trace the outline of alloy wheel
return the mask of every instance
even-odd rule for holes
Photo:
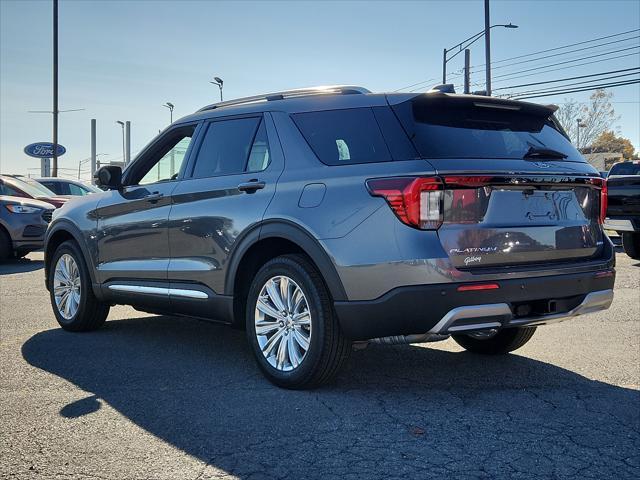
[[[258,296],[254,317],[255,327],[255,334],[262,353],[270,365],[280,371],[291,371],[298,367],[304,359],[309,349],[312,332],[311,314],[306,296],[299,285],[287,276],[279,275],[271,278],[264,284]]]
[[[80,305],[81,289],[81,281],[79,268],[74,258],[68,254],[63,254],[56,263],[54,271],[53,288],[55,303],[59,313],[64,319],[69,320],[74,317]]]

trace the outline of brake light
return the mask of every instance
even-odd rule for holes
[[[607,183],[606,179],[603,179],[601,188],[600,193],[600,213],[599,220],[600,224],[604,224],[607,212],[608,202],[608,192]]]
[[[371,179],[367,181],[367,186],[372,196],[379,196],[384,198],[399,219],[404,223],[415,228],[426,230],[438,229],[442,222],[442,190],[443,186],[441,180],[437,177],[398,177],[394,178]]]
[[[444,183],[448,186],[459,188],[477,188],[486,186],[490,185],[495,178],[491,176],[461,176],[458,175],[454,176],[444,176]]]

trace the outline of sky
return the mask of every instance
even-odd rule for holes
[[[336,84],[358,84],[376,92],[391,91],[420,82],[416,89],[425,89],[441,81],[442,50],[484,29],[483,1],[272,2],[156,1],[152,0],[108,1],[59,0],[59,109],[85,109],[60,115],[59,141],[68,151],[59,161],[63,175],[77,175],[79,161],[90,156],[90,119],[97,118],[97,150],[103,160],[122,159],[122,132],[117,120],[132,122],[132,153],[136,153],[169,123],[169,110],[162,105],[168,101],[175,105],[174,120],[220,99],[218,87],[209,83],[215,75],[223,78],[225,99],[305,86]],[[24,155],[23,148],[29,143],[52,140],[52,115],[27,112],[52,109],[52,3],[48,0],[0,0],[0,172],[39,175],[39,160]],[[491,23],[515,23],[519,29],[492,28],[492,61],[499,60],[640,28],[640,2],[636,0],[492,0]],[[633,38],[626,42],[542,61],[494,68],[494,88],[639,66],[640,56],[637,49],[620,53],[632,56],[599,62],[595,54],[640,44]],[[613,88],[618,131],[640,149],[640,84]],[[595,63],[544,74],[536,73],[521,79],[500,78],[496,76],[584,55],[594,55]],[[472,82],[483,82],[484,46],[482,40],[471,46]],[[585,103],[591,92],[534,99],[541,103],[561,103],[571,99]],[[463,65],[462,54],[450,62],[449,72],[458,71]]]

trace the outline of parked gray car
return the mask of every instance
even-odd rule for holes
[[[0,261],[23,256],[31,251],[41,249],[48,224],[51,220],[54,206],[42,201],[17,197],[0,195]]]
[[[127,304],[148,312],[199,317],[246,328],[248,341],[262,371],[273,383],[290,388],[309,388],[331,380],[348,356],[354,342],[405,343],[453,339],[469,351],[496,355],[517,349],[530,339],[537,326],[608,308],[614,295],[614,248],[603,232],[603,180],[574,148],[554,118],[552,107],[488,97],[450,94],[437,90],[421,94],[373,94],[360,87],[333,87],[282,92],[213,104],[175,122],[146,147],[123,173],[119,167],[104,167],[97,172],[97,182],[109,191],[76,199],[63,207],[48,228],[45,251],[46,281],[56,319],[65,330],[91,331],[103,325],[111,304]]]

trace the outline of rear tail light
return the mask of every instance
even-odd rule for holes
[[[599,216],[598,220],[600,224],[604,224],[606,216],[608,204],[608,197],[607,180],[599,177],[588,179],[588,183],[594,186],[600,190],[600,203]]]
[[[400,220],[404,223],[415,228],[426,230],[438,229],[442,222],[442,212],[443,186],[441,180],[437,177],[399,177],[367,180],[367,186],[371,195],[383,197]]]
[[[608,194],[607,183],[606,179],[603,179],[600,194],[600,211],[599,220],[600,224],[604,224],[607,212],[608,202]]]

